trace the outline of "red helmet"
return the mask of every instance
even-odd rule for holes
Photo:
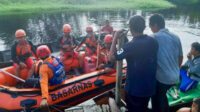
[[[63,27],[63,32],[68,33],[72,32],[71,31],[71,26],[68,24],[64,24]]]
[[[87,26],[89,27],[86,27],[86,32],[91,31],[93,32],[93,28],[91,26]]]
[[[49,56],[51,53],[51,52],[47,45],[42,45],[38,47],[37,50],[37,54],[38,58],[41,58]]]
[[[106,35],[104,38],[104,43],[112,43],[113,39],[113,36],[111,35]]]
[[[22,29],[19,29],[15,32],[15,36],[16,38],[21,37],[25,37],[26,36],[26,32]]]

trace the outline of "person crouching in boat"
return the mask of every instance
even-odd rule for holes
[[[77,45],[77,43],[74,37],[71,33],[71,26],[68,24],[64,24],[63,27],[64,36],[60,37],[58,40],[59,46],[62,52],[63,48],[64,50],[66,46],[63,46],[67,43],[72,43],[73,47],[75,48]]]
[[[86,28],[87,35],[84,37],[76,50],[77,51],[81,48],[83,44],[86,44],[86,52],[88,56],[90,56],[94,54],[97,54],[97,49],[98,41],[98,37],[95,33],[94,35],[93,28],[89,26],[87,27]]]
[[[184,107],[178,110],[177,112],[200,112],[200,98],[195,98],[193,101],[191,108],[187,107]]]
[[[100,57],[103,57],[103,60],[102,65],[101,63],[98,67],[98,69],[105,69],[106,74],[107,73],[111,72],[115,72],[115,67],[114,69],[115,65],[115,62],[112,62],[108,61],[109,52],[110,50],[113,39],[113,36],[111,35],[106,35],[104,39],[104,47],[101,51],[101,53]]]
[[[42,59],[43,60],[43,64],[40,67],[40,72],[39,70],[40,78],[40,83],[42,96],[42,100],[40,104],[41,109],[47,109],[48,107],[48,98],[49,94],[48,89],[49,91],[49,86],[53,86],[60,85],[66,79],[64,67],[63,65],[58,58],[52,57],[50,56],[51,52],[48,46],[44,45],[37,47],[37,54],[38,58]]]
[[[15,75],[19,77],[20,77],[20,73],[22,69],[26,68],[31,69],[34,63],[33,59],[30,57],[33,56],[36,58],[37,58],[36,56],[36,52],[35,47],[32,43],[31,41],[26,40],[26,32],[22,29],[20,29],[15,32],[15,34],[16,40],[14,44],[12,45],[11,52],[11,56],[13,61],[13,65],[15,68]]]
[[[73,47],[72,43],[67,43],[63,46],[65,46],[65,50],[64,48],[62,52],[61,50],[60,59],[64,65],[65,69],[67,75],[78,75],[82,72],[83,60],[82,56],[78,53],[79,52],[74,51],[74,47]]]
[[[192,43],[190,52],[188,53],[187,57],[188,59],[186,63],[181,67],[182,69],[180,70],[180,74],[182,79],[181,83],[180,88],[181,91],[186,92],[193,88],[197,85],[198,81],[200,81],[200,44],[197,42],[193,42],[195,43]]]

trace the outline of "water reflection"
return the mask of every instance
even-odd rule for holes
[[[70,24],[72,27],[72,32],[78,37],[85,34],[85,30],[86,26],[90,26],[94,27],[94,30],[98,30],[104,23],[106,19],[110,20],[110,24],[114,27],[114,30],[118,30],[122,28],[128,29],[127,21],[131,16],[136,14],[144,16],[146,21],[146,26],[145,33],[152,34],[148,25],[148,20],[152,13],[150,12],[143,12],[138,10],[136,11],[130,11],[108,12],[83,12],[69,13],[71,14],[66,13],[52,14],[32,15],[4,16],[0,16],[0,51],[7,49],[9,49],[14,40],[14,34],[17,29],[22,28],[26,30],[29,39],[35,44],[37,44],[49,42],[56,41],[58,37],[62,35],[62,25],[66,23]],[[159,11],[159,13],[162,13],[166,19],[166,27],[171,31],[178,35],[181,39],[185,56],[189,49],[191,43],[195,41],[199,41],[200,35],[199,28],[200,30],[200,10],[190,10],[180,8],[174,9]],[[129,33],[129,40],[131,37]]]
[[[135,14],[137,12],[131,11],[127,11],[123,12],[92,12],[76,13],[68,14],[64,13],[58,14],[45,14],[38,16],[31,16],[25,17],[19,16],[15,17],[7,16],[0,17],[0,34],[1,39],[5,44],[0,46],[0,51],[5,50],[5,45],[8,49],[14,40],[14,34],[16,30],[20,28],[24,29],[27,33],[28,39],[32,41],[34,44],[38,44],[42,43],[55,41],[58,37],[62,35],[62,25],[66,23],[70,24],[72,27],[72,32],[77,36],[84,35],[86,26],[91,26],[95,29],[93,30],[98,30],[103,26],[106,19],[110,20],[111,26],[112,24],[116,31],[117,30],[125,27],[127,28],[126,22],[130,16]]]

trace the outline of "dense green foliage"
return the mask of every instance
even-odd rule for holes
[[[10,14],[17,13],[35,13],[48,12],[67,11],[76,11],[95,10],[123,10],[132,9],[151,10],[163,9],[173,7],[175,6],[169,2],[165,0],[0,0],[0,14],[5,14],[12,13]]]
[[[167,0],[169,1],[176,4],[183,5],[192,5],[199,4],[200,2],[200,0]]]

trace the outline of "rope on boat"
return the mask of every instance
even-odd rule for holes
[[[68,108],[75,107],[71,109],[69,109],[69,111],[72,110],[77,110],[81,108],[86,107],[90,108],[98,105],[96,104],[92,104],[90,105],[86,105],[72,106],[65,106],[59,105],[49,106],[52,107],[55,109],[56,109],[56,106],[59,111],[58,107],[59,108],[60,107],[64,108]],[[61,109],[59,112],[63,112]],[[77,108],[76,109],[76,107],[77,107]]]
[[[63,111],[59,109],[52,105],[53,106],[49,106],[59,112],[63,112]]]
[[[40,108],[38,107],[33,110],[30,112],[34,112],[38,110]]]

